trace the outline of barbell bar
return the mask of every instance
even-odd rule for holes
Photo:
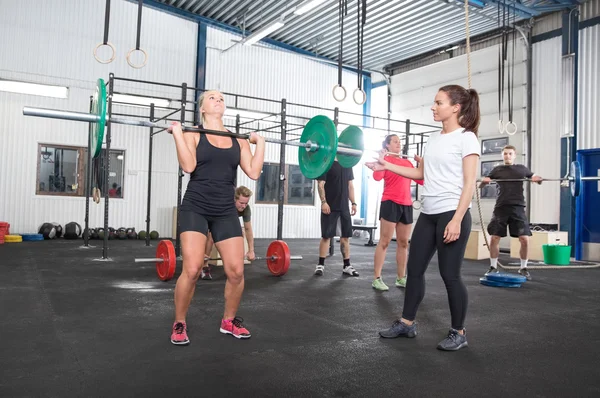
[[[361,129],[356,126],[347,126],[338,139],[336,126],[331,119],[323,115],[318,115],[309,120],[305,126],[299,142],[264,137],[265,142],[294,146],[298,147],[299,166],[303,174],[310,179],[315,179],[328,171],[337,156],[338,160],[343,167],[352,167],[358,163],[363,154],[363,134]],[[29,107],[23,107],[23,115],[91,123],[92,145],[93,157],[97,157],[101,152],[105,126],[107,122],[134,126],[167,129],[172,126],[165,122],[160,123],[149,121],[112,117],[108,118],[107,111],[107,97],[105,84],[103,79],[98,79],[95,93],[92,97],[91,113],[85,113],[43,108]],[[183,125],[182,128],[184,132],[202,133],[242,139],[249,139],[251,135],[223,131],[219,131]]]
[[[542,178],[541,182],[547,181],[564,182],[568,182],[568,185],[570,188],[572,196],[576,197],[580,195],[581,187],[583,181],[600,181],[600,176],[581,176],[581,169],[579,161],[573,161],[570,165],[568,177],[558,178]],[[529,178],[523,178],[521,179],[491,179],[490,182],[536,182]],[[482,180],[477,180],[478,184],[482,182]]]
[[[157,274],[160,280],[165,281],[171,280],[175,274],[177,258],[173,244],[170,240],[160,240],[157,246],[155,258],[136,258],[133,262],[140,263],[156,263],[156,268]],[[281,276],[288,272],[291,260],[302,260],[303,256],[291,256],[287,242],[280,240],[275,240],[270,243],[268,247],[266,256],[262,257],[256,257],[255,260],[266,260],[267,266],[270,272],[275,276]],[[219,260],[211,258],[207,260]]]

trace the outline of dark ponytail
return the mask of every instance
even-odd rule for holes
[[[391,143],[391,139],[394,137],[398,137],[397,136],[396,134],[391,134],[387,135],[382,143],[382,149],[386,150],[388,145]]]
[[[459,85],[448,85],[440,88],[439,90],[445,92],[450,99],[451,105],[459,104],[461,106],[460,113],[458,117],[458,121],[459,125],[469,131],[471,131],[476,135],[478,135],[478,129],[480,122],[480,118],[479,95],[475,89],[466,89]]]

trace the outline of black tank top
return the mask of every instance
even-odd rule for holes
[[[180,209],[182,211],[193,211],[202,215],[213,216],[237,215],[237,210],[234,203],[235,185],[237,171],[240,161],[240,146],[236,138],[231,138],[232,144],[231,148],[219,148],[212,145],[208,140],[205,134],[200,134],[200,139],[196,149],[197,164],[195,170],[191,173],[190,178]]]

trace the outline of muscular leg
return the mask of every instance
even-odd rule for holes
[[[223,319],[231,319],[235,317],[240,303],[244,288],[244,249],[242,237],[234,237],[220,241],[215,244],[221,255],[223,262],[224,270],[227,277],[224,294],[225,298],[225,303]]]
[[[396,253],[397,273],[397,277],[400,279],[406,276],[406,266],[408,254],[408,241],[410,237],[412,225],[399,223],[396,226],[396,236],[397,246]]]
[[[491,234],[490,244],[490,248],[489,246],[490,252],[490,257],[496,259],[499,257],[499,245],[501,238],[500,236],[492,235]]]
[[[349,260],[350,256],[350,251],[349,238],[347,237],[341,237],[340,240],[340,249],[342,256],[343,260]]]
[[[520,248],[520,259],[523,260],[527,260],[528,258],[528,254],[529,236],[523,235],[525,236],[519,236]]]
[[[374,280],[380,277],[387,250],[388,247],[393,235],[395,224],[391,222],[384,219],[380,219],[380,237],[379,241],[375,250],[374,261]]]
[[[183,259],[183,267],[182,272],[178,279],[176,284],[174,297],[175,305],[175,322],[185,322],[187,312],[195,291],[196,283],[199,277],[204,260],[204,253],[206,241],[206,236],[198,232],[190,231],[181,233],[181,243]]]
[[[330,238],[321,238],[319,246],[319,257],[326,257],[328,253],[330,244]]]

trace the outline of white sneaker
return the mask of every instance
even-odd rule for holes
[[[358,272],[351,266],[348,266],[343,268],[343,274],[347,274],[351,276],[359,276]]]
[[[322,276],[324,272],[324,266],[322,265],[317,265],[315,270],[314,275],[318,276]]]

